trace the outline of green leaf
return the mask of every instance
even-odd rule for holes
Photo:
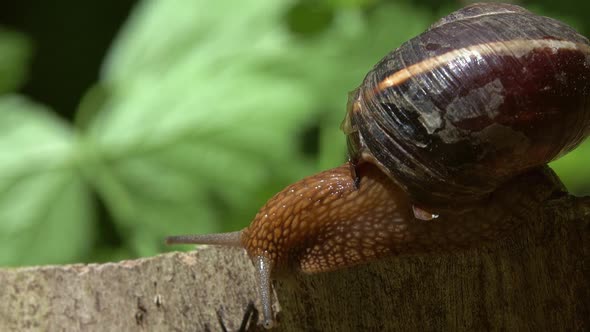
[[[4,29],[0,27],[0,94],[18,89],[25,79],[28,73],[28,66],[32,51],[32,46],[30,40],[24,35],[20,33]]]
[[[86,139],[98,150],[96,168],[88,172],[119,225],[128,230],[130,244],[140,255],[153,254],[158,250],[163,234],[219,231],[236,216],[253,215],[261,200],[258,195],[265,184],[285,180],[280,173],[301,175],[301,169],[308,169],[298,147],[297,138],[302,123],[311,122],[314,112],[310,105],[309,90],[299,79],[269,69],[289,56],[293,42],[280,21],[288,3],[279,1],[179,1],[146,1],[136,8],[109,55],[102,72],[102,84],[109,89],[109,98],[89,126]],[[247,219],[240,222],[242,226],[248,223]]]
[[[84,257],[92,243],[92,207],[87,189],[76,172],[74,158],[76,152],[71,131],[45,108],[18,96],[0,96],[0,265],[41,264],[70,262]]]
[[[335,7],[366,7],[370,5],[374,5],[380,1],[378,0],[323,0],[327,3]]]
[[[571,193],[578,195],[590,195],[590,173],[588,170],[588,156],[590,156],[590,140],[587,139],[585,142],[573,151],[556,161],[551,163],[550,165],[555,171]]]

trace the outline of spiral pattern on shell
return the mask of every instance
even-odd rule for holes
[[[590,134],[590,45],[587,39],[565,24],[550,18],[535,15],[519,6],[487,3],[469,6],[451,14],[431,26],[429,30],[405,43],[382,59],[366,76],[361,86],[352,93],[343,127],[347,137],[351,159],[354,163],[371,162],[376,164],[409,193],[414,201],[434,205],[460,200],[474,201],[491,192],[511,178],[529,169],[543,165],[570,151]]]

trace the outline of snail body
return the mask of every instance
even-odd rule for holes
[[[381,60],[352,95],[342,127],[347,137],[350,161],[339,167],[311,176],[285,188],[264,204],[248,228],[230,233],[168,237],[167,242],[232,245],[246,249],[257,270],[265,328],[274,325],[271,303],[271,276],[277,272],[297,269],[308,274],[342,269],[386,256],[466,248],[501,237],[519,225],[538,216],[543,204],[565,192],[559,180],[545,164],[574,148],[590,133],[590,48],[588,40],[563,23],[535,15],[517,6],[498,4],[476,4],[452,13]]]

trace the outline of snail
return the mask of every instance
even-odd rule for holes
[[[366,76],[359,88],[350,94],[347,113],[341,126],[347,137],[349,161],[343,165],[306,178],[289,186],[269,200],[259,211],[250,225],[241,231],[218,234],[171,236],[166,239],[169,244],[184,243],[230,245],[244,248],[254,263],[260,292],[264,327],[269,328],[275,324],[271,303],[271,279],[275,274],[296,269],[305,273],[317,273],[346,268],[386,256],[468,248],[505,236],[526,221],[535,220],[544,204],[566,192],[559,179],[545,164],[572,150],[590,134],[590,45],[587,39],[565,24],[550,18],[535,15],[519,6],[496,3],[481,3],[463,8],[441,19],[424,32],[385,56]]]

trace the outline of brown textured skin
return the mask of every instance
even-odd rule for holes
[[[306,273],[324,272],[344,268],[373,260],[384,256],[405,253],[417,253],[468,247],[497,238],[525,220],[533,220],[543,202],[555,193],[555,176],[548,168],[536,169],[516,178],[476,205],[461,208],[451,207],[444,211],[431,211],[440,214],[438,218],[428,221],[416,219],[412,212],[412,205],[405,193],[373,165],[367,163],[357,166],[356,171],[361,180],[359,188],[355,187],[349,163],[309,177],[289,186],[275,196],[259,211],[251,225],[242,232],[242,242],[251,257],[262,256],[270,258],[273,270],[295,267]]]
[[[341,166],[306,178],[286,188],[273,197],[259,212],[252,223],[243,233],[244,244],[250,256],[263,255],[269,256],[279,268],[286,265],[297,265],[305,272],[321,272],[353,265],[387,253],[387,243],[392,236],[403,242],[405,232],[403,220],[408,218],[409,206],[405,196],[395,187],[391,186],[387,189],[389,180],[372,166],[364,167],[359,190],[355,188],[349,164]],[[382,224],[387,219],[387,225]]]

